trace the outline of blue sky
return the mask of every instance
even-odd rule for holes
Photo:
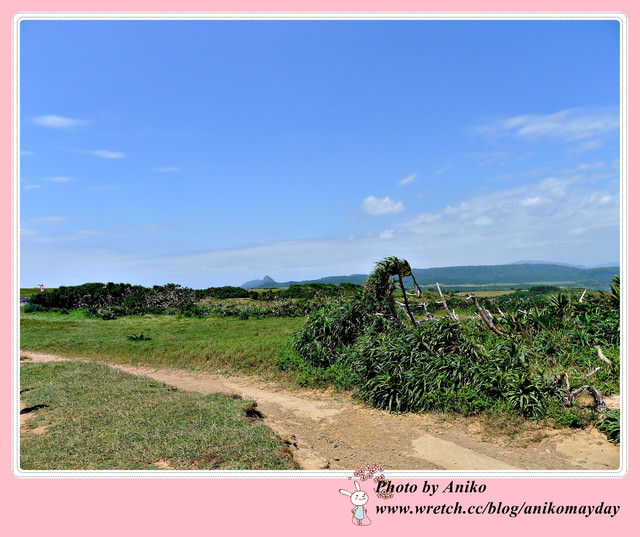
[[[196,288],[236,284],[268,274],[279,282],[370,271],[376,261],[390,254],[405,258],[416,268],[470,264],[502,264],[524,259],[595,265],[619,260],[620,146],[620,46],[618,21],[48,21],[24,20],[20,29],[20,169],[21,287],[81,284],[90,281],[160,284],[172,282]]]

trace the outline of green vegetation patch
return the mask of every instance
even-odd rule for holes
[[[620,409],[613,409],[605,414],[597,424],[598,429],[602,432],[614,443],[619,444],[620,442]]]
[[[454,412],[466,415],[507,410],[528,419],[552,419],[560,425],[579,427],[599,421],[602,404],[597,398],[619,392],[620,370],[619,348],[620,344],[619,279],[613,279],[610,293],[557,293],[551,288],[469,300],[446,292],[446,297],[417,291],[411,301],[400,278],[412,277],[407,261],[388,257],[377,264],[359,296],[336,298],[310,315],[280,357],[279,366],[292,372],[302,385],[331,384],[341,389],[353,389],[355,395],[373,406],[396,412]],[[582,386],[589,386],[594,401],[576,400]],[[611,429],[616,430],[615,420],[609,420]],[[423,304],[414,302],[419,294]]]
[[[290,335],[303,324],[304,318],[280,318],[248,319],[207,317],[199,318],[163,315],[127,316],[108,321],[87,317],[77,310],[68,314],[41,312],[21,315],[21,349],[25,350],[91,358],[119,363],[158,367],[260,374],[264,377],[282,376],[275,365],[281,349],[286,343]]]
[[[260,423],[254,423],[245,416],[253,403],[219,394],[206,395],[182,391],[147,378],[133,376],[99,364],[71,362],[56,362],[40,364],[21,363],[21,400],[31,416],[23,426],[20,444],[20,460],[22,470],[147,470],[159,468],[229,470],[245,469],[256,470],[295,469],[294,464],[286,452],[280,440]]]

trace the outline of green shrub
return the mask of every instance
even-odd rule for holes
[[[613,442],[617,444],[620,443],[620,409],[614,409],[606,413],[596,424],[597,428],[602,432]]]
[[[467,415],[505,409],[525,418],[538,419],[550,416],[563,426],[580,427],[597,419],[595,411],[565,404],[566,390],[561,380],[566,372],[573,383],[591,384],[606,394],[619,389],[619,361],[615,357],[619,340],[619,315],[615,301],[603,295],[589,295],[580,303],[574,294],[551,288],[519,293],[515,298],[508,295],[483,303],[497,313],[493,320],[504,335],[488,330],[463,298],[448,296],[449,307],[466,308],[468,318],[458,322],[444,316],[424,321],[414,327],[405,322],[395,307],[393,275],[410,275],[408,264],[396,258],[387,258],[378,264],[358,295],[333,299],[308,316],[306,323],[291,339],[291,355],[281,358],[280,367],[295,371],[298,379],[306,385],[329,382],[342,388],[354,388],[354,395],[373,406],[391,411],[451,411]],[[593,347],[596,343],[604,346],[613,363],[605,366],[598,360]]]

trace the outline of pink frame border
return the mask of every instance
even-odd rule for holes
[[[312,535],[351,530],[349,507],[338,488],[352,488],[345,477],[305,478],[280,477],[241,479],[76,479],[18,478],[11,472],[11,427],[4,427],[5,445],[2,481],[7,518],[3,526],[25,535],[48,534],[82,535],[143,534],[161,535],[215,533],[232,530],[247,534],[270,528],[282,530],[298,529]],[[487,492],[481,496],[452,495],[449,501],[484,502],[491,499],[505,503],[576,503],[621,505],[621,510],[616,517],[541,516],[537,517],[446,516],[377,516],[366,531],[378,534],[407,530],[440,531],[450,534],[479,533],[534,535],[546,530],[558,533],[565,531],[585,535],[597,535],[614,531],[627,534],[639,517],[633,500],[639,485],[632,461],[624,477],[585,478],[479,478],[475,481],[487,483]],[[204,2],[200,0],[177,4],[169,1],[93,2],[91,6],[75,1],[48,2],[38,1],[17,2],[10,0],[1,7],[5,15],[6,49],[5,90],[11,103],[11,20],[16,13],[73,11],[138,12],[237,12],[244,11],[380,12],[454,11],[507,13],[515,11],[513,2],[500,1],[477,3],[466,1],[452,3],[404,1],[394,3],[377,1],[319,2]],[[622,5],[609,6],[600,2],[586,1],[548,2],[519,6],[516,11],[555,12],[560,16],[569,12],[603,12],[611,7],[624,13],[633,27],[633,10],[630,0],[623,0]],[[629,278],[628,326],[629,330],[628,355],[632,357],[636,342],[630,322],[635,318],[633,279]],[[628,275],[632,276],[635,258],[631,240],[635,220],[631,212],[628,219]],[[12,349],[12,312],[6,307],[5,338],[10,356]],[[10,260],[2,291],[13,308],[11,292],[12,265]],[[5,402],[11,399],[10,367],[2,372]],[[629,430],[629,462],[633,460],[634,439],[638,436],[631,423]],[[11,170],[11,130],[7,128],[6,167]],[[393,503],[426,503],[416,496],[407,495]],[[629,176],[628,204],[634,199],[634,188]],[[7,181],[6,192],[9,205],[12,199],[11,181]],[[628,370],[629,385],[633,384],[633,363],[631,359]],[[8,107],[5,120],[11,126],[12,113]],[[629,55],[629,81],[634,71]],[[635,42],[629,37],[629,53]],[[14,232],[8,230],[10,246]],[[634,140],[629,128],[629,145]],[[450,479],[437,479],[445,485]],[[10,220],[6,229],[13,230]],[[424,479],[412,480],[420,484]]]

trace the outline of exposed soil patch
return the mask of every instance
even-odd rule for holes
[[[46,408],[48,405],[37,405],[30,407],[26,407],[26,405],[21,402],[20,407],[20,430],[21,434],[33,434],[38,435],[45,434],[48,430],[48,426],[41,426],[29,429],[25,427],[25,425],[29,419],[30,419],[34,416],[33,412],[41,408]]]
[[[106,363],[128,373],[146,376],[184,390],[205,393],[225,393],[253,400],[257,403],[247,411],[247,418],[261,420],[285,441],[299,466],[306,470],[328,469],[353,470],[377,462],[389,470],[612,470],[620,466],[620,448],[609,442],[604,435],[592,427],[584,430],[543,428],[537,424],[524,423],[515,434],[488,433],[481,419],[454,417],[435,414],[394,414],[367,407],[353,400],[349,394],[309,390],[285,390],[249,377],[228,377],[206,373],[154,369]],[[32,362],[58,361],[75,359],[29,352],[23,352],[22,357]],[[155,465],[163,469],[161,460]]]

